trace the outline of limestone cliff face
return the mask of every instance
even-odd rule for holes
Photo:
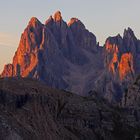
[[[139,55],[139,50],[138,52],[139,46],[139,41],[135,36],[133,32],[129,27],[127,30],[125,29],[123,37],[122,37],[119,35],[118,35],[114,37],[109,37],[106,41],[104,51],[104,60],[105,70],[99,78],[95,83],[95,85],[98,90],[98,92],[101,92],[104,97],[111,101],[115,101],[122,98],[122,95],[129,85],[133,82],[136,75],[140,73],[139,64],[139,59],[138,61]]]
[[[12,64],[5,65],[4,69],[0,77],[13,77],[17,76],[34,78],[44,82],[48,85],[55,88],[67,90],[81,95],[88,95],[88,92],[92,90],[99,92],[103,96],[109,100],[110,102],[115,101],[120,101],[123,95],[124,90],[131,84],[134,79],[136,75],[140,73],[140,42],[135,36],[133,31],[129,28],[124,31],[123,38],[119,34],[116,36],[107,38],[104,47],[99,46],[96,40],[96,36],[87,30],[84,24],[77,18],[71,18],[69,22],[67,23],[63,20],[61,12],[57,11],[54,15],[49,17],[43,25],[38,19],[34,17],[29,21],[28,25],[22,34],[20,41],[19,46],[13,58]]]
[[[106,41],[105,48],[106,49],[105,54],[105,65],[108,70],[113,77],[115,78],[119,77],[117,78],[121,81],[123,81],[130,73],[133,79],[134,77],[133,78],[134,73],[134,64],[133,66],[134,62],[133,57],[135,57],[136,50],[135,52],[131,51],[127,51],[127,49],[125,49],[125,47],[123,43],[124,40],[120,37],[122,36],[116,36],[115,38],[111,38],[110,40],[110,38]],[[113,40],[114,40],[114,42],[110,42]],[[135,47],[134,45],[133,47]]]
[[[118,68],[119,70],[119,77],[122,82],[125,78],[126,77],[129,75],[133,78],[132,79],[134,78],[134,68],[133,63],[134,63],[133,59],[133,55],[130,53],[124,53],[121,57],[120,63]]]
[[[21,39],[19,45],[19,46],[13,58],[13,63],[11,67],[12,74],[7,72],[7,77],[19,75],[18,74],[17,70],[19,66],[20,72],[19,70],[21,76],[25,77],[29,75],[27,74],[32,71],[35,66],[36,66],[38,61],[37,54],[41,41],[42,37],[42,29],[43,27],[39,20],[37,18],[33,17],[29,22],[28,26],[27,27],[24,31],[22,35],[21,34]],[[6,66],[3,73],[2,72],[2,76],[5,76],[5,72],[7,71]]]
[[[63,19],[60,11],[57,11],[54,15],[49,17],[43,25],[38,19],[34,17],[29,21],[28,25],[22,34],[20,41],[19,46],[13,58],[12,64],[6,65],[0,77],[15,77],[13,76],[30,77],[35,78],[46,83],[49,86],[61,89],[65,89],[76,92],[80,92],[77,94],[83,94],[83,90],[85,89],[85,84],[82,89],[76,90],[80,85],[78,81],[81,81],[81,76],[77,77],[77,83],[78,83],[77,87],[74,87],[74,90],[72,90],[75,85],[72,79],[71,72],[74,78],[79,72],[82,76],[84,66],[87,70],[86,65],[91,65],[91,57],[89,57],[89,52],[91,56],[91,54],[95,54],[95,58],[94,62],[97,63],[101,60],[98,59],[100,58],[99,53],[101,52],[100,48],[97,44],[95,36],[86,29],[83,23],[79,20],[75,18],[71,19],[68,25]],[[78,70],[75,71],[76,67]],[[100,65],[96,67],[101,67]]]
[[[7,77],[12,77],[14,74],[14,68],[12,64],[8,64],[4,66],[4,69],[2,73],[2,76]]]
[[[95,35],[94,35],[87,30],[84,25],[79,19],[75,18],[71,18],[68,24],[68,25],[70,28],[74,37],[74,41],[75,41],[77,46],[80,47],[82,47],[86,49],[90,49],[94,51],[96,51],[97,47],[96,49],[97,46],[96,43],[96,39]]]

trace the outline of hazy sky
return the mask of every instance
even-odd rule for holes
[[[0,0],[0,57],[0,71],[1,71],[5,63],[11,62],[13,56],[18,46],[21,34],[26,26],[30,18],[33,16],[37,17],[43,24],[47,18],[56,11],[60,10],[65,21],[69,21],[70,17],[77,17],[85,24],[86,28],[92,32],[96,35],[98,41],[103,44],[107,37],[115,35],[119,33],[122,34],[124,29],[128,27],[132,28],[138,38],[140,38],[140,0]]]

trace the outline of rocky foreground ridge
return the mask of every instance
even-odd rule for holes
[[[17,50],[13,58],[12,64],[5,65],[3,72],[2,71],[1,77],[15,77],[17,76],[34,78],[45,83],[49,86],[54,88],[63,89],[81,95],[86,96],[90,93],[94,93],[96,92],[107,99],[111,102],[120,102],[123,96],[125,91],[128,87],[133,82],[136,77],[140,72],[140,64],[139,60],[140,56],[140,40],[137,39],[133,31],[129,28],[124,31],[123,37],[119,35],[113,37],[109,37],[106,41],[104,47],[100,46],[96,39],[95,35],[87,30],[85,26],[79,19],[75,18],[71,18],[67,24],[63,19],[60,11],[57,11],[54,15],[49,17],[43,25],[38,19],[34,17],[29,21],[28,25],[25,29],[21,36],[20,42]]]
[[[28,140],[32,139],[37,140],[91,140],[131,140],[138,136],[140,128],[140,115],[132,110],[126,105],[130,105],[129,100],[127,100],[123,108],[115,107],[111,106],[107,101],[97,96],[87,97],[83,97],[67,92],[49,88],[44,84],[34,80],[29,79],[13,78],[5,78],[0,80],[0,140],[9,140],[13,139],[20,140]],[[131,96],[131,94],[127,94],[130,96]]]

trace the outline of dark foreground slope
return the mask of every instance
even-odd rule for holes
[[[136,125],[133,125],[136,121],[134,117],[132,121],[127,120],[128,116],[129,116],[126,111],[121,109],[112,107],[104,100],[100,99],[96,97],[81,97],[77,95],[70,93],[49,88],[45,85],[33,80],[29,79],[7,78],[3,79],[0,79],[0,139],[3,140],[59,140],[108,140],[128,140],[133,138],[136,133]]]

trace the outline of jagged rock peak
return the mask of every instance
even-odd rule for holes
[[[30,20],[28,25],[30,25],[34,27],[36,27],[36,26],[41,24],[41,23],[36,17],[32,17]]]
[[[132,38],[132,37],[136,38],[134,33],[132,29],[129,27],[127,28],[129,29],[125,29],[124,32],[123,37],[126,38],[124,37],[128,38]]]
[[[52,16],[52,15],[46,20],[45,25],[46,25],[53,22],[54,20]]]
[[[54,16],[54,21],[57,22],[61,21],[62,19],[61,13],[62,12],[58,11],[57,12],[56,11],[54,15],[53,18]]]
[[[111,44],[118,44],[118,41],[119,43],[121,39],[122,41],[122,38],[120,34],[116,35],[118,36],[109,37],[107,38],[106,43],[109,42]]]
[[[74,23],[79,21],[78,18],[73,18],[75,17],[71,18],[69,22],[68,21],[68,26],[70,26]]]
[[[68,21],[68,26],[71,27],[76,25],[77,26],[80,28],[85,29],[85,25],[77,18],[73,18],[75,17],[71,18],[69,22]]]

